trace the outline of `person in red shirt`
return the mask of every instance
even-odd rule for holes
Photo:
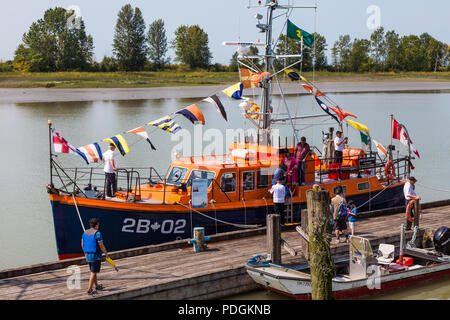
[[[301,137],[300,141],[296,146],[294,152],[296,159],[299,164],[297,168],[298,172],[298,177],[300,177],[300,185],[304,185],[305,181],[306,158],[311,152],[310,145],[306,142],[306,137]]]

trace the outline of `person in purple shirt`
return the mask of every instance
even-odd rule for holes
[[[298,172],[298,177],[300,177],[300,185],[304,185],[305,181],[306,159],[306,158],[311,152],[310,146],[309,145],[306,141],[306,137],[301,137],[300,141],[296,146],[294,152],[296,159],[299,164],[297,168]]]

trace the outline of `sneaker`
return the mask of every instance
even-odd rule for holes
[[[99,284],[96,288],[95,290],[98,291],[104,290],[104,288],[102,284]]]
[[[96,295],[97,293],[97,291],[93,289],[89,290],[88,289],[87,293],[92,296]]]

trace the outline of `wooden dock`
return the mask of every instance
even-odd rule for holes
[[[244,266],[248,259],[258,254],[266,254],[266,244],[265,227],[256,230],[240,231],[212,236],[207,251],[195,253],[186,240],[118,252],[110,254],[119,268],[119,273],[104,262],[98,278],[105,288],[95,299],[216,299],[253,290],[257,287],[246,273]],[[92,299],[86,292],[89,278],[89,269],[84,262],[84,258],[56,262],[0,271],[0,300],[29,300]],[[399,244],[400,225],[405,222],[405,213],[372,212],[368,214],[362,214],[357,223],[357,235],[367,237],[375,251],[381,242]],[[434,230],[443,225],[450,226],[450,201],[441,201],[422,205],[423,210],[420,222],[421,229],[428,228]],[[301,252],[301,239],[295,229],[282,231],[282,238],[298,252]],[[74,274],[68,272],[67,266],[80,265],[80,289],[70,289],[67,285],[69,278]],[[282,264],[299,264],[306,263],[300,253],[294,257],[282,249]],[[332,244],[332,252],[335,256],[348,254],[348,244]],[[407,241],[411,238],[413,232],[407,232]]]

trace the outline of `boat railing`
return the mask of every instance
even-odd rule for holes
[[[50,186],[62,194],[103,199],[105,199],[106,181],[106,175],[102,168],[87,167],[62,168],[57,162],[53,161],[52,180],[56,186]],[[142,193],[141,186],[144,182],[153,186],[158,184],[165,185],[166,179],[161,176],[154,167],[133,167],[131,168],[125,167],[117,169],[116,178],[117,190],[126,193],[126,200],[131,193],[135,199],[140,197]]]
[[[339,178],[335,180],[345,180],[344,177],[354,173],[359,179],[363,174],[368,175],[375,175],[386,178],[389,183],[403,179],[408,178],[411,167],[411,158],[407,156],[392,158],[392,164],[395,168],[395,173],[388,176],[385,175],[385,169],[389,159],[382,159],[377,152],[368,152],[363,156],[343,156],[341,165],[335,165],[335,158],[330,158],[318,157],[314,159],[306,160],[307,165],[305,175],[312,174],[317,175],[318,183],[323,183],[326,179],[323,177],[333,175]]]

